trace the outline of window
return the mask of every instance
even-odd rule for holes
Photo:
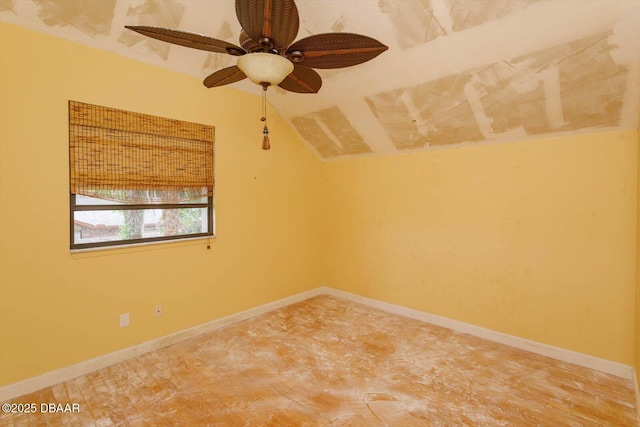
[[[214,127],[204,125],[70,101],[69,106],[70,206],[70,249],[93,248],[210,236],[214,235],[213,189]]]

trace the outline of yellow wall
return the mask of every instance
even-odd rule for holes
[[[261,151],[260,98],[228,88],[206,90],[199,79],[177,74],[125,58],[5,24],[0,24],[0,386],[152,339],[318,286],[319,267],[319,203],[317,192],[322,163],[275,113],[269,115],[273,150]],[[208,251],[205,242],[156,246],[151,249],[100,252],[89,256],[72,256],[69,251],[68,160],[67,103],[69,99],[216,126],[216,169],[217,237]],[[119,329],[119,313],[130,312],[131,327]],[[163,304],[164,314],[159,320],[153,317],[154,304]]]
[[[333,162],[324,166],[327,205],[324,247],[326,272],[324,283],[346,291],[478,325],[506,333],[631,365],[634,361],[635,290],[636,274],[636,130],[577,136]]]
[[[637,225],[636,232],[637,236],[636,241],[636,315],[635,340],[635,367],[638,384],[640,385],[640,127],[637,134],[637,186],[636,190],[637,194]],[[640,401],[636,404],[640,405]]]

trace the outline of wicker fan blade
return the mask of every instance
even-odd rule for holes
[[[237,82],[246,78],[246,74],[236,66],[231,66],[215,72],[206,78],[203,83],[207,88],[217,87]]]
[[[319,74],[312,69],[301,65],[294,64],[294,71],[287,76],[279,85],[279,87],[292,92],[301,93],[317,93],[320,89],[322,85],[322,80]]]
[[[287,56],[295,56],[297,52],[301,52],[304,58],[298,63],[308,67],[324,69],[342,68],[359,64],[371,60],[389,48],[387,46],[372,38],[358,34],[346,33],[324,33],[305,38],[296,42],[287,49]]]
[[[193,33],[190,33],[176,30],[145,26],[124,26],[126,28],[139,33],[143,35],[167,42],[196,49],[219,53],[226,53],[238,56],[242,55],[246,52],[241,48],[233,44],[217,39]]]
[[[268,38],[273,46],[263,46],[266,48],[273,48],[279,50],[286,47],[294,41],[297,35],[299,27],[299,17],[296,5],[294,0],[236,0],[236,14],[241,26],[248,35],[255,41],[261,43],[263,38]]]

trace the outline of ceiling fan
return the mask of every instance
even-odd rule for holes
[[[236,0],[235,5],[237,17],[242,28],[239,39],[240,46],[207,36],[177,30],[145,26],[125,26],[126,28],[159,40],[183,46],[212,52],[228,54],[239,57],[236,65],[219,70],[206,77],[203,83],[208,88],[235,83],[248,77],[251,81],[263,87],[261,120],[265,122],[263,130],[263,150],[270,150],[269,132],[266,121],[266,91],[269,86],[276,85],[288,91],[299,93],[317,93],[322,85],[322,77],[312,68],[325,69],[342,68],[359,64],[371,60],[386,50],[387,46],[370,37],[351,33],[324,33],[310,36],[294,42],[299,30],[299,17],[296,5],[294,0]]]
[[[205,78],[204,85],[209,88],[235,83],[247,77],[265,89],[271,85],[276,85],[288,91],[299,93],[317,93],[322,85],[322,77],[312,68],[325,69],[342,68],[359,64],[371,60],[389,48],[375,39],[363,35],[348,33],[324,33],[310,36],[294,42],[299,30],[299,17],[297,8],[294,0],[236,0],[236,14],[242,29],[239,40],[240,46],[221,40],[202,35],[170,29],[145,26],[126,26],[126,28],[156,39],[183,46],[212,52],[228,54],[239,57],[237,65],[219,70]],[[268,76],[267,69],[271,69],[274,75]]]

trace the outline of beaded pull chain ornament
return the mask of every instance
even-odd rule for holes
[[[267,85],[263,85],[262,100],[262,116],[260,120],[264,122],[263,135],[263,139],[262,150],[270,150],[269,130],[267,125],[266,110],[266,97]]]

